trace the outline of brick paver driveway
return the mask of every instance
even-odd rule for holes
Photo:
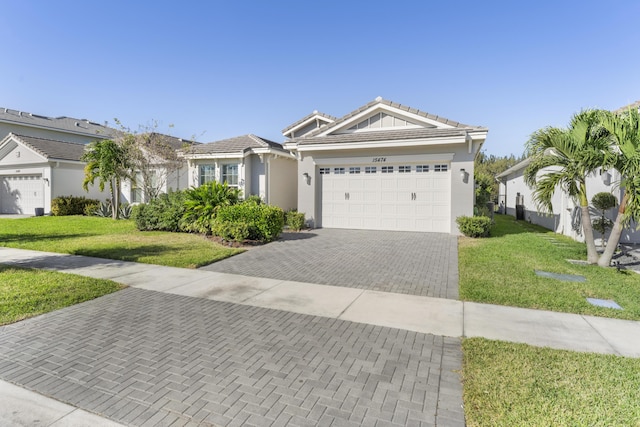
[[[464,425],[461,385],[457,372],[461,367],[460,340],[281,311],[129,288],[101,298],[0,328],[0,378],[128,425],[145,426],[225,425],[262,426],[295,425],[321,426]]]
[[[253,248],[244,253],[204,267],[206,270],[260,277],[375,290],[389,292],[454,299],[458,299],[458,267],[457,238],[448,234],[357,230],[316,229],[299,233],[284,233],[281,239],[264,246]]]

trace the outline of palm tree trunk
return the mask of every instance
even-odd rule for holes
[[[628,200],[628,195],[626,192],[619,207],[619,208],[606,248],[599,260],[598,265],[602,267],[608,267],[611,265],[611,261],[619,242],[623,228],[622,225],[622,218],[623,218]]]
[[[590,213],[589,212],[588,200],[586,190],[586,186],[583,181],[580,186],[580,196],[579,194],[580,204],[582,225],[587,251],[587,261],[591,264],[597,264],[599,256],[597,250],[594,239]]]

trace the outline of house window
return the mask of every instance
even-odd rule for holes
[[[384,173],[393,173],[394,166],[382,166],[381,168],[381,172]]]
[[[329,174],[330,172],[330,168],[319,168],[319,173],[322,174]]]
[[[448,165],[444,164],[436,164],[434,167],[434,171],[437,172],[446,172],[448,169]]]
[[[429,172],[429,165],[417,165],[416,168],[416,172],[420,173],[424,173]]]
[[[398,167],[399,173],[407,173],[411,172],[411,166],[400,166]]]
[[[222,166],[222,173],[221,180],[224,184],[226,182],[229,186],[234,187],[238,187],[238,164],[226,164]]]
[[[337,167],[335,168],[334,169],[334,173],[337,174],[345,174],[345,168],[343,167]]]
[[[360,174],[361,169],[359,168],[361,167],[350,167],[349,169],[349,173],[352,174]]]
[[[215,165],[199,165],[199,185],[203,185],[209,182],[215,181]]]
[[[130,196],[131,203],[143,203],[143,192],[142,183],[143,179],[141,173],[136,173],[133,180],[131,180],[131,198]]]
[[[375,166],[369,166],[365,167],[365,173],[368,174],[375,174],[377,171],[377,167]]]

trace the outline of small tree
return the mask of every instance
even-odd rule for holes
[[[605,248],[605,233],[613,226],[613,222],[610,219],[606,218],[606,211],[617,206],[617,202],[616,198],[613,194],[606,192],[601,192],[594,195],[591,201],[592,205],[601,212],[601,216],[592,221],[594,231],[595,230],[601,233],[601,247]]]

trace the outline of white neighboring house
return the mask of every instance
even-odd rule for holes
[[[84,196],[92,198],[106,199],[109,194],[99,192],[97,188],[90,188],[89,194],[82,189],[84,163],[80,161],[84,146],[90,142],[111,137],[113,129],[87,120],[67,117],[49,117],[6,108],[0,108],[0,213],[11,214],[35,214],[35,208],[40,208],[49,213],[52,199],[58,196]]]
[[[282,131],[288,139],[283,146],[295,154],[298,160],[298,211],[304,212],[310,225],[316,227],[459,233],[455,219],[460,216],[473,216],[474,194],[474,160],[489,133],[487,128],[467,125],[379,98],[339,118],[315,111]]]
[[[584,241],[580,221],[579,206],[569,196],[565,191],[557,189],[554,193],[552,198],[553,214],[541,213],[537,208],[533,199],[533,190],[525,184],[523,174],[531,159],[526,159],[496,176],[500,184],[500,200],[504,202],[507,214],[516,216],[516,203],[523,205],[523,219],[572,238],[578,241]],[[601,192],[608,192],[614,195],[619,203],[622,199],[624,193],[617,184],[621,180],[620,172],[613,170],[604,172],[599,170],[588,176],[586,183],[589,202],[595,194]],[[635,223],[624,229],[620,239],[620,243],[640,243],[640,231],[636,230]],[[614,221],[617,214],[617,209],[610,209],[605,216]],[[623,111],[629,108],[636,108],[640,107],[640,101],[615,111],[618,112]],[[599,233],[594,230],[595,244],[600,244]],[[591,209],[593,219],[601,215],[599,211]],[[553,170],[552,168],[542,169],[541,174]]]
[[[251,134],[241,136],[204,144],[194,145],[190,149],[181,151],[181,156],[188,161],[188,186],[197,187],[210,181],[225,182],[230,186],[240,189],[244,198],[253,195],[259,195],[265,203],[278,206],[285,210],[296,208],[297,204],[296,190],[297,186],[296,161],[295,157],[278,143]]]

